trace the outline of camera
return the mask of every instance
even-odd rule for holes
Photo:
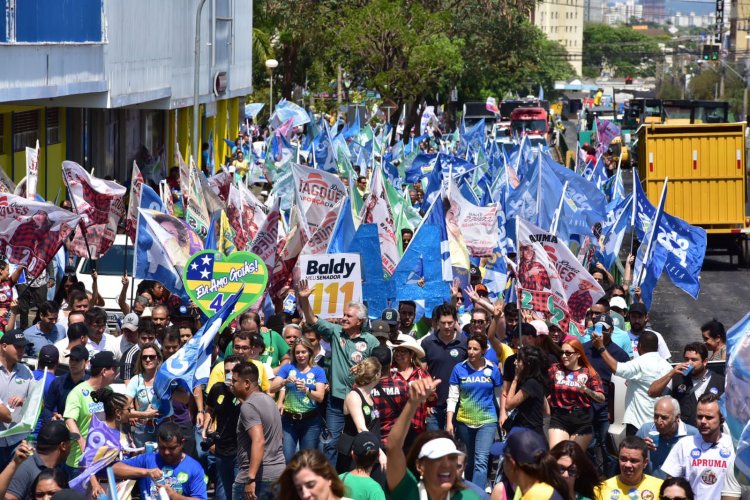
[[[212,432],[207,434],[205,439],[200,443],[201,450],[205,451],[209,450],[212,446],[216,444],[220,436],[218,432]]]

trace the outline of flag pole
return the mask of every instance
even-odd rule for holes
[[[646,262],[649,260],[653,248],[654,240],[656,236],[657,228],[660,216],[660,211],[664,211],[663,205],[667,187],[668,177],[665,177],[663,187],[660,196],[658,205],[654,217],[651,222],[650,235],[643,261]],[[638,287],[640,287],[645,269],[645,265],[642,265],[636,282]]]
[[[518,315],[518,322],[519,344],[520,346],[523,321],[522,307],[521,309],[522,301],[521,299],[523,291],[520,287],[520,266],[521,242],[518,236],[519,232],[519,217],[516,217],[516,239],[518,248],[516,250],[516,273],[515,271],[516,279],[516,296]]]
[[[636,211],[637,207],[636,184],[636,180],[637,178],[635,169],[632,170],[633,184],[633,192],[631,217],[630,226],[631,224],[631,229],[630,246],[629,255],[632,255],[633,251],[634,241],[635,231],[636,233],[635,225]]]
[[[562,195],[551,226],[550,231],[552,234],[556,235],[559,222],[559,218],[560,218],[565,196],[569,183],[569,181],[566,181],[563,187],[562,191]]]
[[[93,263],[93,267],[96,272],[97,267],[97,263],[92,257],[91,252],[88,241],[86,229],[83,223],[83,219],[79,222],[86,247],[89,258]],[[74,196],[69,196],[72,206],[74,210],[79,216],[81,215],[78,211]],[[66,188],[70,194],[71,190],[67,176],[65,171],[63,171],[63,179],[66,185]]]

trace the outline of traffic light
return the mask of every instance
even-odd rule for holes
[[[719,55],[720,47],[719,45],[709,44],[705,44],[702,48],[702,59],[705,61],[715,61],[719,59]]]

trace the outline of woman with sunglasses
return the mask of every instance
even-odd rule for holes
[[[659,500],[694,500],[694,495],[690,483],[685,479],[681,477],[670,477],[663,481],[660,489]]]
[[[572,441],[562,441],[550,450],[551,455],[555,458],[559,467],[559,472],[567,486],[571,497],[577,500],[592,500],[595,496],[595,490],[601,481],[598,471],[586,454],[576,442]]]
[[[549,391],[549,380],[547,373],[549,366],[546,354],[539,348],[532,346],[525,346],[520,348],[516,356],[515,365],[516,369],[513,381],[505,398],[505,411],[511,412],[503,425],[503,429],[508,433],[518,428],[528,428],[543,436],[543,416],[545,407],[546,397]]]
[[[324,370],[313,363],[314,349],[311,343],[307,339],[299,338],[292,346],[293,362],[281,366],[270,387],[271,392],[280,392],[277,404],[282,417],[283,441],[283,451],[288,464],[294,457],[298,447],[301,450],[317,448],[321,431],[321,420],[318,406],[324,399],[327,380]]]
[[[136,447],[144,447],[146,442],[156,442],[156,420],[160,414],[158,408],[159,401],[155,399],[153,384],[156,373],[162,361],[162,355],[160,350],[155,344],[149,343],[143,346],[137,358],[134,372],[135,376],[129,381],[126,390],[130,405],[134,408],[130,416],[137,421],[134,427],[133,438]]]
[[[549,369],[552,385],[549,402],[551,410],[551,416],[548,435],[550,447],[554,447],[559,442],[567,440],[573,440],[586,450],[592,439],[593,432],[591,407],[592,402],[603,403],[605,398],[600,377],[587,358],[580,342],[576,339],[569,339],[562,344],[561,363],[555,364]]]
[[[387,342],[389,348],[393,349],[393,359],[391,365],[393,377],[402,379],[408,385],[417,380],[428,377],[429,373],[421,366],[420,359],[424,358],[425,352],[419,344],[413,337],[399,333],[395,343]],[[428,410],[429,402],[424,402],[419,405],[411,423],[405,442],[404,449],[408,450],[416,437],[426,430],[426,421]],[[433,402],[436,398],[433,395]]]
[[[458,405],[456,420],[455,436],[467,445],[466,478],[483,489],[486,485],[489,461],[490,447],[494,440],[497,427],[498,415],[496,408],[500,406],[500,400],[502,393],[502,376],[496,366],[484,357],[488,341],[486,335],[479,333],[472,333],[467,340],[467,359],[454,367],[449,381],[450,385],[447,403],[446,432],[454,435],[453,418]]]

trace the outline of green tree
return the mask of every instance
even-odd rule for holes
[[[625,26],[615,27],[603,24],[589,24],[584,27],[583,40],[583,76],[597,78],[605,65],[614,70],[614,76],[620,77],[633,76],[646,77],[655,75],[656,61],[662,57],[657,40]]]

